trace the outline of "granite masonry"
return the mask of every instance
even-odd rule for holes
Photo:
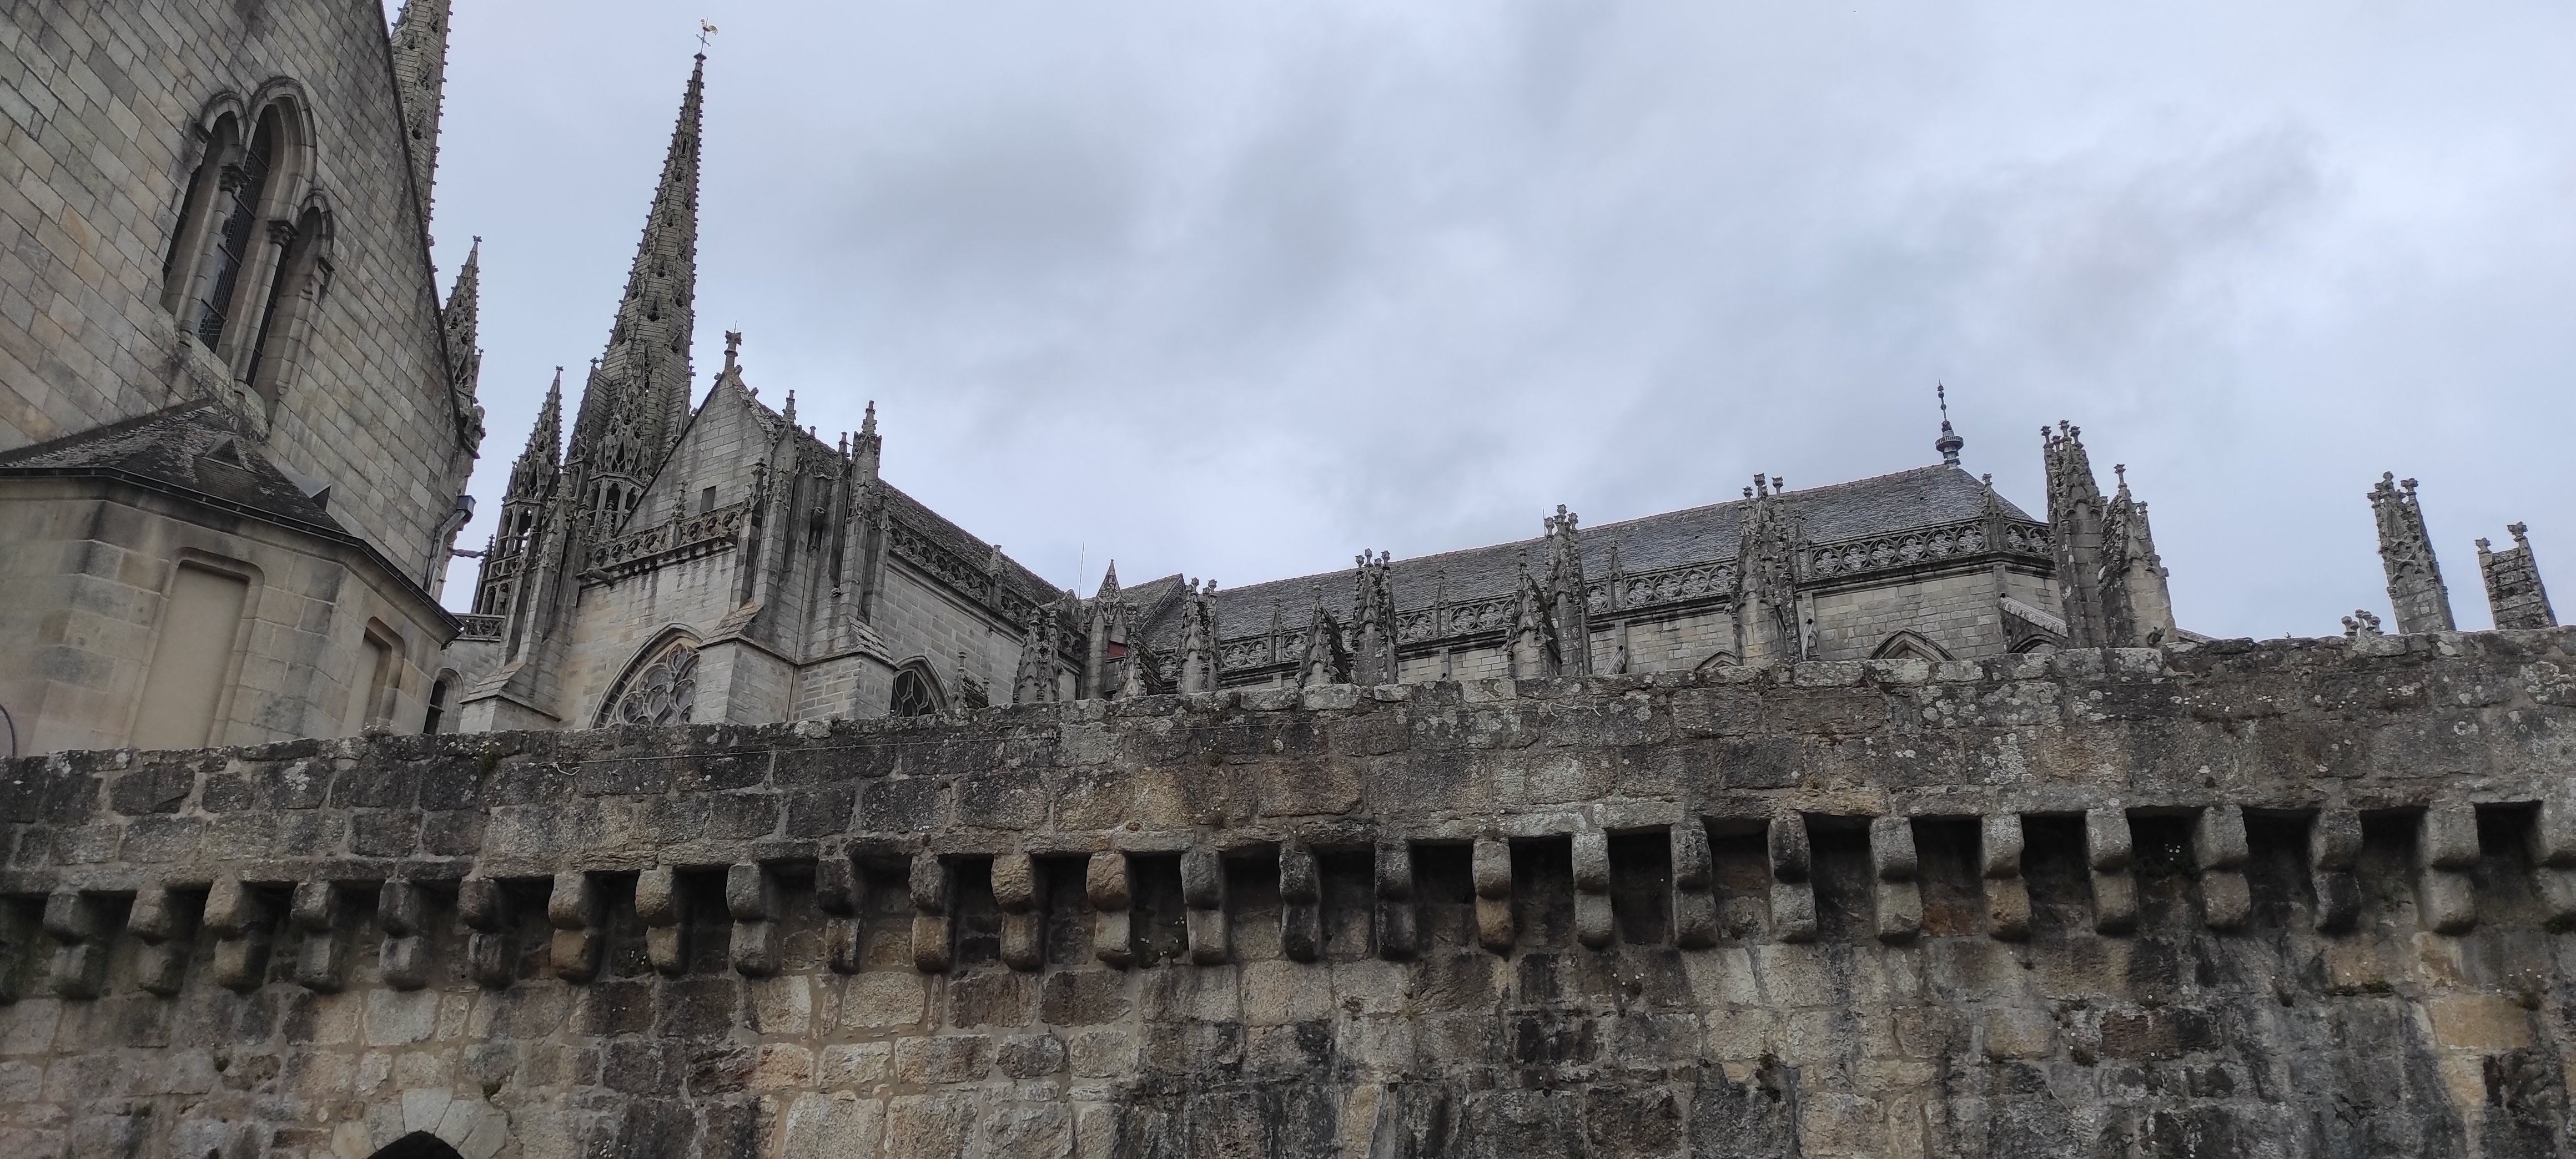
[[[0,1153],[153,1155],[1192,1156],[2563,1155],[2576,969],[2576,632],[2551,629],[2085,649],[1964,661],[1811,662],[1679,673],[1250,690],[1018,706],[886,721],[352,738],[205,751],[70,753],[15,761],[0,784],[9,860],[0,872]]]

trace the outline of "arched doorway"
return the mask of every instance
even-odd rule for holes
[[[438,1137],[428,1132],[414,1132],[398,1139],[373,1153],[370,1159],[463,1159],[460,1153]]]

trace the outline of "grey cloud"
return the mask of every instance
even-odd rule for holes
[[[747,329],[751,377],[829,430],[879,399],[895,479],[1060,582],[1087,584],[1110,553],[1131,576],[1179,569],[1240,582],[1330,568],[1364,544],[1413,555],[1526,534],[1559,501],[1596,523],[1726,497],[1756,468],[1815,484],[1928,462],[1933,380],[1949,382],[1971,465],[2036,506],[2035,424],[2071,417],[2150,500],[2186,623],[2228,634],[2332,631],[2338,614],[2379,600],[2363,490],[2382,468],[2421,477],[2464,621],[2482,620],[2468,539],[2528,519],[2551,577],[2576,593],[2576,521],[2565,518],[2576,345],[2558,304],[2576,297],[2576,152],[2562,140],[2576,88],[2545,65],[2576,15],[2535,3],[2474,20],[2307,4],[2121,12],[2010,4],[1958,11],[1890,3],[1774,10],[1683,3],[1137,4],[1076,10],[1027,0],[937,6],[768,4],[723,11],[711,65],[699,370],[725,326]],[[536,13],[460,0],[439,203],[442,257],[487,234],[486,389],[495,428],[478,487],[495,489],[551,364],[588,358],[602,334],[700,13],[657,1]]]

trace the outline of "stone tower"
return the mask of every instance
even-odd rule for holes
[[[2527,535],[2527,525],[2517,522],[2507,527],[2516,545],[2503,551],[2492,551],[2488,539],[2476,539],[2481,573],[2487,590],[2494,626],[2499,629],[2537,629],[2557,626]]]
[[[2447,592],[2416,494],[2416,479],[2396,480],[2393,473],[2387,473],[2368,495],[2374,514],[2390,600],[2398,633],[2413,633],[2456,630]]]
[[[409,151],[410,171],[425,228],[430,217],[442,107],[451,0],[406,0],[390,32],[390,50],[400,107],[404,142]]]

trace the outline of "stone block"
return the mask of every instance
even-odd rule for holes
[[[2476,868],[2480,855],[2475,811],[2468,805],[2444,805],[2428,808],[2420,818],[2416,851],[2419,869],[2463,871]]]

